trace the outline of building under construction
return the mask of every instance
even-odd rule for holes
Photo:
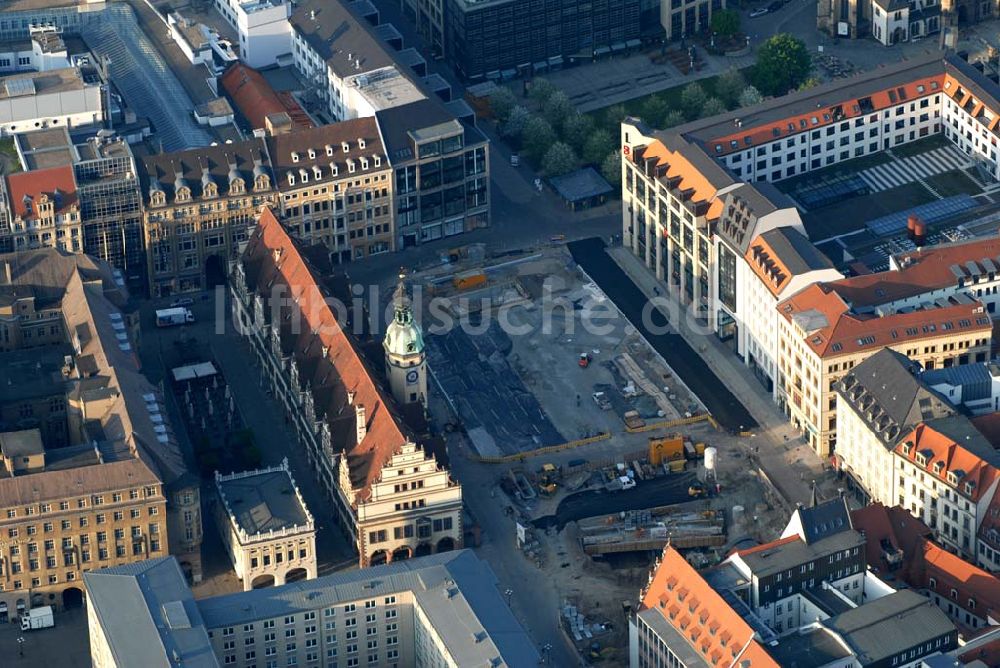
[[[585,519],[578,522],[581,543],[586,554],[594,556],[616,553],[662,550],[668,542],[677,549],[719,547],[726,543],[725,516],[723,511],[707,509],[698,511],[681,509],[676,506],[661,506],[648,509],[630,511]]]

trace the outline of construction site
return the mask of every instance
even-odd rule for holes
[[[487,558],[499,543],[517,546],[516,568],[543,575],[557,593],[562,631],[581,655],[596,664],[621,665],[627,643],[625,615],[647,577],[650,563],[669,541],[699,567],[716,563],[732,549],[772,539],[787,518],[787,508],[756,466],[753,441],[720,429],[703,404],[561,248],[553,248],[487,265],[480,262],[450,263],[410,278],[420,289],[425,313],[447,313],[453,320],[449,329],[425,316],[423,320],[433,384],[446,414],[434,416],[450,425],[450,449],[467,454],[451,464],[465,487],[480,479],[491,498],[478,512],[499,514],[495,523],[476,518],[496,535],[488,536],[480,549]]]

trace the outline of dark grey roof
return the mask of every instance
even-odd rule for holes
[[[291,25],[321,57],[338,76],[346,77],[393,65],[394,61],[389,54],[389,47],[374,35],[367,23],[356,16],[340,1],[318,0],[306,0],[297,4],[290,18]]]
[[[795,512],[799,515],[804,539],[809,544],[839,533],[852,530],[852,526],[849,509],[844,498],[838,497],[811,507],[798,508]]]
[[[760,235],[792,275],[800,275],[812,271],[833,268],[833,264],[806,236],[789,226],[784,226],[767,231]]]
[[[928,387],[919,377],[920,365],[902,354],[885,347],[859,364],[837,384],[838,401],[845,401],[880,437],[886,449],[892,449],[902,437],[920,422],[955,414],[954,410],[944,397]]]
[[[870,602],[822,622],[823,625],[840,635],[855,654],[862,666],[867,666],[918,647],[946,635],[956,633],[955,628],[944,612],[935,606],[930,600],[911,590],[901,590]],[[944,652],[952,647],[941,648]]]
[[[806,629],[783,637],[774,645],[766,647],[767,651],[776,662],[784,668],[810,668],[832,664],[836,661],[850,657],[852,653],[827,629],[820,627],[810,627]]]
[[[446,111],[440,102],[429,98],[403,105],[385,109],[375,112],[383,138],[385,147],[391,163],[395,165],[415,158],[414,144],[409,131],[428,128],[448,123],[454,123],[456,132],[461,131],[463,126],[455,120],[451,114]]]
[[[296,491],[294,481],[287,470],[271,470],[258,474],[227,480],[219,480],[216,484],[223,495],[227,510],[243,530],[252,537],[257,534],[297,527],[305,527],[312,523],[312,519]]]
[[[0,353],[0,404],[40,398],[50,396],[64,396],[69,387],[61,372],[65,356],[73,354],[73,349],[67,344],[62,345],[23,349]],[[17,429],[16,425],[4,425],[0,421],[0,432],[6,428],[12,430]]]
[[[929,386],[944,384],[962,387],[962,398],[963,402],[985,399],[991,396],[993,376],[988,365],[984,363],[972,363],[924,371],[920,379]]]
[[[958,77],[964,88],[970,92],[990,109],[997,109],[1000,105],[1000,86],[991,79],[953,52],[949,52],[944,58],[945,71]]]
[[[175,557],[166,557],[83,573],[88,593],[88,603],[102,630],[116,664],[120,666],[142,666],[150,668],[169,668],[179,665],[192,668],[215,668],[220,665],[213,651],[200,613]]]
[[[825,581],[821,586],[803,589],[801,594],[829,616],[833,616],[850,610],[853,606],[845,600],[835,589],[830,587]]]
[[[267,138],[268,152],[272,167],[279,180],[283,179],[286,172],[318,166],[323,169],[324,178],[329,178],[330,164],[337,164],[340,175],[348,175],[347,159],[352,159],[358,164],[360,156],[371,160],[372,156],[386,157],[376,119],[372,117],[365,117],[297,131]],[[349,152],[343,153],[342,142],[349,143]],[[328,144],[333,150],[333,156],[328,156],[326,150]],[[359,147],[359,139],[365,140],[365,149]],[[309,149],[314,151],[315,158],[309,158]],[[292,158],[292,152],[298,154],[298,161]],[[369,169],[375,168],[371,163]],[[387,166],[384,162],[381,169]]]
[[[565,175],[551,178],[550,182],[552,186],[565,201],[572,202],[579,202],[610,193],[614,188],[592,167],[588,166],[574,171]]]
[[[795,568],[837,552],[863,545],[866,539],[858,532],[851,530],[837,533],[810,543],[800,540],[792,541],[739,555],[757,578],[767,577],[775,573]]]
[[[996,450],[988,438],[984,436],[966,416],[955,413],[955,415],[924,421],[927,426],[950,439],[954,442],[996,468],[1000,468],[1000,451]]]
[[[243,181],[247,192],[252,192],[256,174],[262,170],[271,181],[272,189],[274,184],[268,163],[263,139],[254,138],[244,141],[160,154],[144,157],[138,164],[144,194],[147,198],[151,189],[160,189],[166,194],[168,203],[173,201],[175,188],[182,184],[190,188],[192,199],[200,197],[207,178],[215,183],[221,197],[228,192],[231,177],[240,177]]]

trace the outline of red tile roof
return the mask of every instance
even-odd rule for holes
[[[60,204],[57,213],[67,210],[77,203],[76,183],[72,167],[67,165],[47,169],[16,173],[6,177],[11,209],[15,216],[30,220],[34,216],[27,211],[25,198],[38,202],[43,194],[52,199],[58,191]]]
[[[952,601],[972,614],[984,618],[991,615],[996,618],[1000,613],[1000,581],[997,577],[951,553],[929,540],[924,540],[915,557],[915,562],[910,570],[914,577],[909,584],[935,592],[943,599]],[[976,605],[970,608],[970,598]]]
[[[265,128],[265,118],[271,114],[287,113],[297,128],[311,128],[315,126],[296,100],[287,92],[277,93],[259,72],[241,63],[237,63],[228,68],[220,78],[222,87],[232,100],[236,107],[254,129]]]
[[[668,180],[676,180],[677,184],[673,188],[682,191],[690,191],[690,199],[694,202],[704,202],[708,208],[705,216],[707,220],[715,220],[720,217],[724,207],[721,197],[717,197],[717,189],[681,152],[669,150],[660,140],[654,140],[648,145],[642,148],[642,160],[655,159],[657,167],[666,167],[666,172],[662,178]]]
[[[789,536],[782,538],[763,544],[740,550],[733,551],[737,554],[743,556],[782,546],[783,545],[799,541],[801,538],[797,533]]]
[[[902,578],[907,579],[907,574],[903,567],[910,562],[924,539],[931,536],[933,532],[918,518],[914,517],[905,509],[898,506],[887,507],[880,503],[875,503],[851,512],[852,524],[856,530],[863,532],[866,540],[866,559],[869,567],[878,571],[883,578],[891,570],[889,565],[884,558],[886,545],[903,551],[903,561],[898,572]]]
[[[346,453],[352,486],[358,502],[369,499],[372,483],[378,478],[385,463],[409,440],[386,398],[366,366],[351,335],[340,326],[324,294],[297,246],[270,210],[265,208],[245,250],[244,263],[248,268],[248,282],[266,302],[265,311],[271,311],[270,300],[276,296],[294,304],[295,314],[290,311],[288,303],[282,306],[281,338],[283,351],[295,359],[302,389],[312,391],[317,419],[325,419],[331,427],[333,450]],[[366,433],[361,441],[357,441],[356,405],[365,408]]]
[[[922,423],[902,439],[895,449],[895,453],[924,469],[928,476],[938,479],[954,489],[962,496],[977,503],[997,479],[999,472],[994,466],[985,461],[981,457],[927,423]],[[948,472],[962,471],[956,485],[948,481]],[[920,465],[917,460],[918,455],[926,455],[926,464]],[[965,487],[968,482],[974,483],[971,493],[966,492]],[[905,454],[904,449],[908,444],[912,444],[909,454]],[[938,467],[938,463],[944,464]]]
[[[662,559],[650,583],[643,592],[640,610],[655,609],[663,616],[664,620],[680,634],[695,652],[711,666],[738,666],[745,660],[754,668],[778,668],[777,664],[754,637],[754,630],[701,576],[680,553],[668,545],[663,552]]]
[[[853,354],[863,349],[877,350],[883,347],[900,345],[907,342],[973,332],[992,333],[992,324],[981,303],[977,301],[970,304],[952,304],[905,312],[896,312],[881,316],[873,312],[859,313],[852,309],[852,305],[843,295],[845,282],[871,278],[867,276],[826,283],[814,283],[778,305],[779,313],[790,322],[796,314],[806,320],[815,319],[816,326],[807,327],[806,344],[819,355],[825,357]]]

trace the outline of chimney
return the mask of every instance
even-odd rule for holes
[[[365,406],[361,405],[357,405],[355,408],[356,412],[356,440],[359,445],[365,438],[367,431]]]
[[[353,391],[348,391],[347,394],[347,400],[349,405],[353,405],[355,396],[355,392]]]

